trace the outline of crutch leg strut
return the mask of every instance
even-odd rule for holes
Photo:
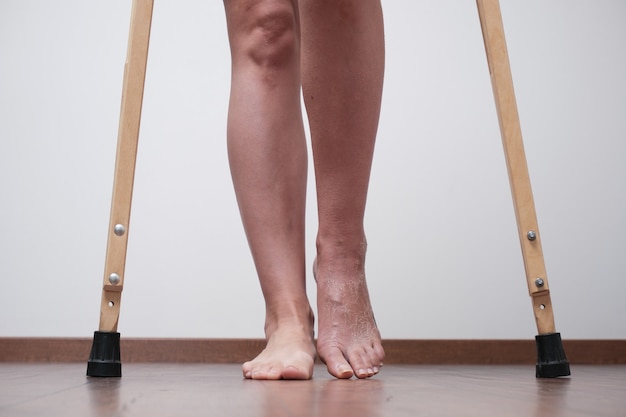
[[[124,76],[112,200],[101,305],[99,329],[95,333],[87,370],[87,376],[104,377],[121,377],[120,344],[120,335],[117,331],[120,309],[121,295],[123,287],[128,234],[139,130],[153,6],[153,0],[133,0],[126,61],[124,71]]]
[[[532,302],[538,334],[536,337],[537,355],[536,377],[556,377],[570,375],[569,363],[566,358],[560,335],[556,332],[552,306],[532,192],[523,143],[519,118],[513,85],[500,8],[499,0],[477,0],[478,8],[500,128],[517,222],[528,287]]]

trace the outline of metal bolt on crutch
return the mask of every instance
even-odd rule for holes
[[[560,333],[556,333],[553,311],[538,227],[534,203],[522,137],[501,13],[499,0],[477,0],[478,9],[496,106],[517,222],[528,287],[532,302],[538,334],[535,339],[537,351],[536,378],[550,378],[570,375],[570,368],[564,351]]]
[[[96,377],[121,377],[120,335],[117,331],[124,277],[136,157],[153,5],[153,0],[133,0],[126,62],[125,66],[114,181],[101,304],[99,330],[95,332],[86,375]],[[498,0],[477,0],[478,7],[496,105],[498,115],[513,198],[529,291],[532,298],[538,333],[536,340],[538,356],[536,370],[536,377],[555,377],[570,375],[569,365],[564,352],[560,334],[556,333],[548,283],[546,275],[535,211],[518,116],[500,9]]]

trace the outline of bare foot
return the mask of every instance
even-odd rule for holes
[[[364,246],[362,256],[353,261],[329,262],[318,256],[313,266],[318,290],[317,299],[318,305],[319,331],[317,350],[321,360],[327,365],[329,373],[338,378],[346,379],[355,376],[359,378],[368,378],[378,373],[384,359],[384,350],[381,343],[381,337],[375,322],[365,278],[364,267]]]
[[[291,317],[276,326],[272,325],[266,326],[268,335],[266,348],[254,359],[243,364],[242,369],[244,377],[248,379],[260,379],[267,380],[290,379],[306,380],[312,377],[316,352],[313,340],[313,316],[311,312],[305,324],[299,323],[297,319]]]

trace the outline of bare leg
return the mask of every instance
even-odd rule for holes
[[[266,304],[266,326],[267,347],[259,356],[243,365],[244,377],[255,379],[309,379],[312,375],[315,352],[313,341],[313,316],[306,294],[305,277],[304,219],[306,186],[307,154],[300,105],[300,85],[299,22],[297,5],[290,0],[224,0],[232,57],[232,79],[227,136],[231,172],[243,223],[254,260]]]
[[[319,333],[317,347],[319,356],[326,364],[330,373],[338,378],[369,377],[378,372],[384,358],[380,335],[373,316],[364,271],[366,244],[363,221],[371,165],[380,109],[384,67],[384,42],[382,13],[379,0],[299,0],[302,25],[302,64],[303,92],[310,123],[317,188],[319,224],[316,262],[314,266],[318,290]]]

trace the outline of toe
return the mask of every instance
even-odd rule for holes
[[[377,343],[372,346],[373,352],[373,363],[379,367],[382,367],[385,358],[385,354],[383,346],[379,343]]]
[[[336,348],[332,348],[326,355],[319,354],[326,364],[329,373],[337,378],[342,379],[347,379],[351,378],[354,374],[353,368],[351,367],[349,363],[344,356],[340,349]]]
[[[260,380],[276,380],[281,379],[281,374],[280,369],[275,367],[271,366],[269,367],[256,370],[251,373],[251,379]]]
[[[362,348],[354,350],[348,357],[349,361],[355,371],[356,376],[359,378],[368,378],[374,376],[379,372],[381,364],[380,356],[375,351],[373,348]]]
[[[252,377],[252,367],[251,362],[247,362],[242,365],[242,371],[244,378],[249,379],[253,378]]]

